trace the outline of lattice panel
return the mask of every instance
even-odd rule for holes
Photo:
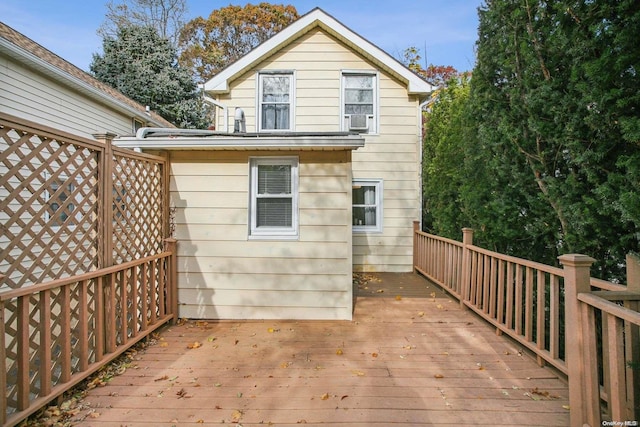
[[[16,288],[78,274],[96,269],[97,265],[98,191],[98,153],[86,147],[50,136],[44,136],[28,131],[1,126],[0,131],[0,271],[7,276],[4,281],[5,286]]]
[[[163,180],[163,165],[155,162],[146,161],[115,155],[114,160],[113,183],[113,259],[116,264],[159,253],[163,248],[164,230],[163,226],[167,213],[163,212],[164,195]]]

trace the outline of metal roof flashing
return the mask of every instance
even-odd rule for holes
[[[138,130],[136,136],[122,136],[113,140],[113,144],[118,147],[134,149],[173,150],[355,150],[365,146],[365,138],[358,134],[346,132],[300,132],[256,133],[226,133],[206,130],[159,128],[143,128]]]

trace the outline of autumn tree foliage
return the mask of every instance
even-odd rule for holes
[[[439,87],[443,87],[451,79],[459,76],[460,74],[458,70],[452,66],[436,65],[430,64],[424,68],[420,63],[422,58],[417,47],[408,47],[402,54],[401,62],[407,66],[411,70],[433,85]]]
[[[199,17],[187,23],[181,31],[179,45],[181,54],[179,58],[181,64],[191,70],[200,82],[204,82],[208,80],[223,68],[232,63],[281,30],[299,17],[295,7],[290,5],[277,5],[264,2],[256,5],[248,4],[244,6],[236,6],[232,5],[215,10],[207,18]]]

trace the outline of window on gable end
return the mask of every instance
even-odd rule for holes
[[[258,117],[259,125],[259,131],[293,130],[294,97],[293,93],[294,87],[294,76],[292,72],[264,73],[259,73],[258,102],[258,106],[259,112]]]
[[[343,130],[361,133],[377,133],[377,101],[378,97],[377,88],[377,76],[375,73],[353,72],[343,72],[342,85],[342,90]]]

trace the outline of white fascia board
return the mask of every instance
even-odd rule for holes
[[[159,126],[164,126],[164,123],[158,122],[151,117],[114,98],[85,82],[69,74],[46,61],[27,51],[0,37],[0,51],[5,51],[11,56],[20,60],[24,63],[29,64],[44,72],[48,76],[56,80],[63,82],[68,85],[83,93],[89,97],[109,105],[117,110],[131,115],[136,118],[140,118],[147,122],[153,123]]]
[[[213,93],[226,93],[229,89],[229,80],[238,74],[244,71],[280,46],[286,44],[290,39],[319,26],[343,39],[349,44],[357,48],[398,75],[407,80],[409,93],[426,95],[433,91],[433,87],[387,53],[373,44],[349,29],[337,20],[320,9],[316,8],[300,18],[278,33],[220,72],[204,84],[204,90]]]

